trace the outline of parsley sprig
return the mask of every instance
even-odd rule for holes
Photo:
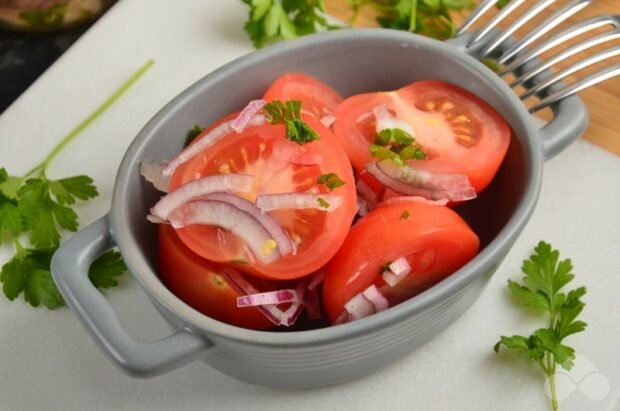
[[[256,48],[260,48],[268,44],[282,40],[290,40],[302,35],[314,33],[323,29],[329,30],[336,27],[327,21],[324,14],[325,10],[324,0],[241,0],[250,6],[249,20],[244,27]]]
[[[347,183],[341,179],[336,173],[327,173],[320,175],[317,179],[317,184],[323,184],[327,187],[330,192],[337,188],[342,186]]]
[[[527,260],[523,262],[522,270],[525,275],[523,279],[523,285],[511,280],[508,281],[508,286],[513,295],[522,300],[526,306],[536,310],[544,311],[547,315],[549,326],[535,331],[528,337],[519,335],[507,336],[501,336],[500,341],[493,347],[497,353],[502,345],[509,349],[515,350],[528,358],[537,362],[549,379],[551,394],[551,403],[554,411],[558,409],[557,397],[555,383],[555,371],[558,364],[567,370],[571,369],[575,358],[574,349],[563,344],[563,340],[570,335],[584,331],[588,324],[577,319],[585,305],[580,299],[586,294],[586,287],[581,287],[571,290],[566,293],[561,291],[574,277],[572,271],[573,267],[570,259],[559,261],[559,252],[546,242],[541,241],[535,249],[535,253]]]
[[[22,293],[25,300],[35,307],[41,304],[52,310],[65,304],[53,281],[50,270],[51,257],[60,244],[62,231],[76,232],[79,226],[77,212],[73,209],[78,201],[87,201],[97,196],[98,192],[90,176],[80,175],[58,179],[48,178],[49,167],[60,152],[109,107],[152,66],[153,61],[149,60],[97,109],[58,143],[44,160],[21,176],[10,175],[4,167],[0,168],[0,242],[9,238],[15,247],[15,255],[0,269],[0,280],[5,296],[12,301]],[[89,275],[92,283],[99,288],[108,288],[118,284],[117,278],[127,270],[119,252],[109,251],[98,258],[91,267]],[[25,247],[22,243],[23,237],[27,237],[32,247]]]
[[[422,149],[420,145],[416,143],[414,137],[401,128],[394,128],[392,129],[385,129],[378,133],[374,144],[369,145],[369,149],[371,153],[372,157],[380,159],[389,159],[395,162],[397,165],[402,166],[409,160],[422,160],[426,158],[426,154]]]
[[[329,30],[343,27],[330,23],[326,18],[324,0],[241,0],[250,7],[249,19],[245,26],[245,30],[254,44],[258,48],[277,41],[293,39],[300,36],[323,30]],[[476,4],[476,0],[349,0],[353,13],[353,17],[350,24],[354,24],[360,9],[366,6],[374,8],[378,15],[377,20],[382,27],[413,32],[439,39],[445,39],[455,36],[456,28],[450,13],[454,11],[471,10]]]
[[[292,100],[284,102],[279,100],[275,100],[268,103],[262,108],[265,115],[265,119],[271,124],[285,124],[286,128],[286,138],[301,145],[309,143],[315,140],[320,140],[319,135],[305,122],[301,118],[301,101],[296,100]]]

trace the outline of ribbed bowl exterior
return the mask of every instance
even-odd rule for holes
[[[426,343],[457,320],[478,298],[493,272],[492,271],[480,276],[446,299],[438,302],[424,311],[405,319],[400,323],[372,331],[354,338],[324,344],[301,347],[277,347],[249,344],[206,334],[215,344],[215,350],[203,360],[214,368],[239,380],[254,384],[283,389],[304,389],[334,384],[365,376],[399,359]]]

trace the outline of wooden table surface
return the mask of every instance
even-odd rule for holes
[[[620,76],[603,83],[579,94],[589,109],[590,125],[583,137],[588,140],[620,156]],[[620,0],[593,0],[592,4],[572,17],[568,22],[574,22],[586,19],[593,16],[604,14],[620,14]],[[349,0],[326,0],[326,7],[329,14],[345,21],[349,21],[352,14]],[[377,26],[373,9],[367,5],[361,8],[354,25],[360,27],[373,27]],[[541,18],[548,16],[560,6],[566,4],[568,0],[559,0],[558,4],[541,14]],[[518,37],[541,20],[537,19],[517,32]],[[607,43],[597,50],[620,45],[619,41]],[[607,60],[607,65],[620,62],[620,58]],[[454,18],[457,22],[462,19],[463,15],[455,14]],[[524,7],[532,4],[536,0],[531,0]],[[576,57],[582,58],[583,54]],[[592,51],[585,54],[592,54]]]

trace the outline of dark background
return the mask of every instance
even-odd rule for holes
[[[0,28],[0,114],[15,100],[59,57],[83,34],[87,31],[91,24],[54,33],[23,33],[6,31]]]

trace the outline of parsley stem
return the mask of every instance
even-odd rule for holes
[[[24,179],[39,170],[43,175],[54,158],[73,140],[85,129],[101,115],[119,98],[138,80],[139,80],[154,63],[154,60],[150,59],[127,80],[102,104],[75,128],[61,140],[58,144],[50,153],[43,162],[38,165],[25,174],[23,178]]]
[[[551,396],[551,403],[553,411],[558,411],[558,403],[556,390],[555,383],[555,367],[551,352],[550,354],[549,352],[546,353],[547,367],[547,372],[549,380]]]

